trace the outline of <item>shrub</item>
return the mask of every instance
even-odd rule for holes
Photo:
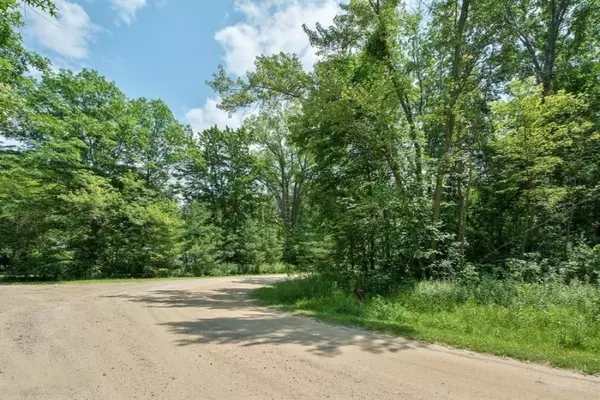
[[[600,279],[600,244],[592,248],[584,243],[577,244],[579,245],[569,247],[567,260],[560,263],[558,272],[563,281],[568,282],[575,280],[579,280],[585,282],[597,283]]]
[[[318,276],[310,276],[303,278],[286,280],[279,282],[274,286],[261,289],[258,292],[259,298],[273,304],[293,304],[298,301],[302,300],[320,298],[332,295],[333,292],[337,290],[335,285],[332,281],[328,281]]]

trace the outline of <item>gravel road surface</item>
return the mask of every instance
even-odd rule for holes
[[[446,399],[544,399],[600,400],[600,379],[560,370],[369,333],[361,330],[335,326],[261,307],[249,300],[250,291],[281,278],[271,277],[251,278],[242,277],[135,283],[74,284],[29,286],[0,286],[0,400],[43,399],[103,399],[110,400],[151,399],[245,399],[395,399],[425,400]]]

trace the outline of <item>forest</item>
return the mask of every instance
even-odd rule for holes
[[[436,0],[405,3],[399,0],[351,0],[344,3],[332,26],[303,27],[319,57],[312,70],[306,71],[296,55],[282,53],[257,57],[254,70],[237,80],[215,62],[215,74],[208,83],[221,100],[219,107],[231,113],[245,112],[246,117],[240,129],[211,128],[199,133],[177,120],[161,99],[131,98],[94,70],[55,70],[46,59],[26,49],[20,29],[23,24],[21,3],[56,15],[57,10],[49,0],[0,0],[0,166],[0,275],[6,278],[65,279],[190,276],[296,271],[316,272],[346,287],[361,287],[369,293],[385,293],[409,281],[496,279],[522,282],[599,283],[600,273],[600,3],[593,0]]]

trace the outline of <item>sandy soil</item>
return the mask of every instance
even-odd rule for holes
[[[334,326],[260,307],[248,299],[249,292],[277,278],[226,278],[142,283],[41,286],[0,286],[0,400],[41,399],[245,399],[545,399],[600,399],[600,379],[565,371],[369,333],[361,330]]]

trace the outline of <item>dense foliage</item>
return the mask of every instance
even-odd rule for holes
[[[262,266],[283,263],[302,269],[314,269],[347,286],[358,284],[372,291],[386,291],[403,281],[417,279],[459,279],[484,276],[533,282],[542,280],[599,282],[600,265],[600,2],[589,0],[432,0],[407,7],[399,0],[353,0],[343,3],[332,27],[304,28],[320,59],[308,73],[293,53],[258,57],[253,71],[235,80],[221,67],[210,83],[222,100],[220,107],[233,113],[251,107],[255,111],[240,130],[212,128],[198,134],[177,121],[161,100],[131,99],[95,71],[52,71],[45,60],[25,50],[17,29],[22,23],[17,0],[0,0],[0,134],[18,144],[0,149],[0,275],[63,278],[127,276],[197,275],[260,271]],[[55,12],[49,1],[30,0],[27,4]],[[33,67],[43,72],[39,81],[25,74]]]
[[[261,179],[271,173],[271,167],[259,168],[260,154],[249,149],[257,141],[246,131],[210,129],[198,136],[177,121],[166,104],[159,100],[131,99],[95,71],[83,70],[78,73],[50,70],[47,61],[25,50],[17,29],[21,24],[19,2],[11,0],[2,0],[0,10],[3,15],[0,74],[2,108],[0,134],[7,141],[0,151],[0,276],[63,279],[105,277],[144,277],[178,275],[214,275],[257,272],[282,272],[282,226],[271,197],[262,187]],[[55,12],[50,3],[31,1],[29,5]],[[24,73],[33,68],[40,70],[43,76],[37,80]]]
[[[600,3],[586,0],[436,0],[413,3],[408,7],[398,0],[353,0],[343,4],[332,28],[304,29],[321,57],[313,72],[305,72],[296,56],[284,53],[256,59],[256,70],[235,81],[221,68],[211,83],[222,99],[222,108],[232,111],[255,104],[267,106],[292,104],[297,108],[289,123],[292,141],[309,161],[310,203],[315,207],[322,229],[331,246],[330,258],[322,270],[339,281],[354,282],[371,290],[386,290],[404,279],[458,278],[466,273],[524,280],[598,281],[600,269],[600,102]]]

